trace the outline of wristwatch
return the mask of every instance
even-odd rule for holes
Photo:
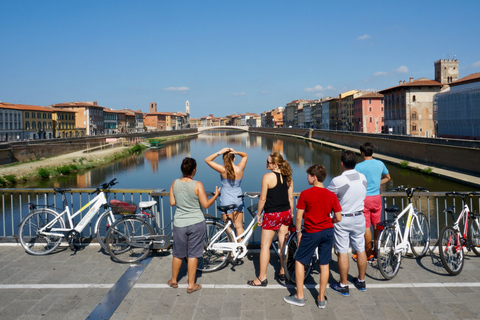
[[[303,232],[301,231],[296,230],[297,235],[298,234],[301,234]]]

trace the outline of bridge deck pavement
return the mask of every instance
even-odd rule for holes
[[[156,254],[152,259],[126,296],[121,300],[111,319],[316,319],[415,319],[480,319],[480,259],[471,254],[467,255],[464,268],[461,274],[455,277],[448,275],[442,266],[438,256],[434,253],[418,260],[408,257],[403,260],[399,273],[393,280],[385,281],[374,265],[367,267],[367,292],[358,292],[350,282],[350,297],[344,297],[327,288],[328,303],[326,309],[321,310],[316,307],[315,301],[318,291],[319,272],[317,267],[307,279],[306,304],[303,308],[285,304],[282,297],[294,291],[293,286],[286,286],[275,279],[274,274],[279,265],[273,254],[268,270],[269,284],[266,288],[249,288],[245,281],[253,279],[258,268],[258,253],[254,252],[244,257],[244,263],[233,270],[229,267],[212,273],[198,274],[197,282],[203,285],[203,289],[190,295],[186,291],[186,268],[182,267],[179,289],[169,288],[166,283],[170,276],[172,256]],[[26,254],[20,246],[0,246],[0,319],[86,319],[130,266],[114,262],[96,246],[91,245],[73,255],[70,250],[63,248],[47,256],[33,256]],[[331,265],[330,282],[340,279],[335,255]],[[350,278],[356,275],[356,266],[350,262]]]

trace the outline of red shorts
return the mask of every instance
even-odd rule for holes
[[[363,211],[366,222],[366,228],[369,229],[372,223],[375,227],[381,220],[382,204],[382,200],[380,195],[376,195],[374,196],[366,196],[365,200],[364,201],[364,209]]]
[[[276,230],[280,229],[281,226],[284,225],[290,226],[292,222],[292,216],[291,211],[290,209],[282,212],[276,212],[264,213],[263,216],[262,229],[269,230]]]

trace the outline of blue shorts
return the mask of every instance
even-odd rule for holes
[[[303,264],[310,264],[311,261],[316,248],[318,248],[319,260],[319,265],[327,265],[331,261],[332,255],[332,250],[334,239],[334,228],[329,228],[318,232],[313,233],[309,233],[303,232],[299,248],[297,250],[295,259]]]

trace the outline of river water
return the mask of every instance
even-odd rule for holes
[[[206,191],[212,191],[221,184],[219,174],[206,165],[204,159],[209,155],[225,147],[229,147],[247,152],[249,157],[242,184],[243,190],[252,192],[259,191],[263,174],[267,173],[266,166],[266,160],[272,151],[281,152],[290,163],[293,169],[294,191],[299,192],[308,188],[306,169],[313,164],[323,164],[327,170],[327,177],[324,183],[327,186],[331,179],[342,172],[340,161],[341,150],[334,149],[298,139],[282,137],[233,132],[205,132],[196,137],[181,141],[166,143],[162,149],[148,149],[141,154],[128,157],[108,166],[94,169],[88,172],[73,176],[41,181],[25,185],[21,187],[77,187],[82,188],[99,186],[103,182],[116,178],[119,183],[115,188],[126,189],[159,189],[164,188],[168,190],[173,180],[181,176],[180,167],[181,162],[184,157],[194,157],[197,161],[197,173],[195,179],[203,182]],[[402,185],[408,187],[422,186],[431,191],[458,191],[471,190],[472,188],[448,180],[402,168],[395,165],[386,164],[392,178],[384,188],[386,190]],[[221,156],[216,159],[221,164]],[[358,161],[363,161],[359,156]]]

